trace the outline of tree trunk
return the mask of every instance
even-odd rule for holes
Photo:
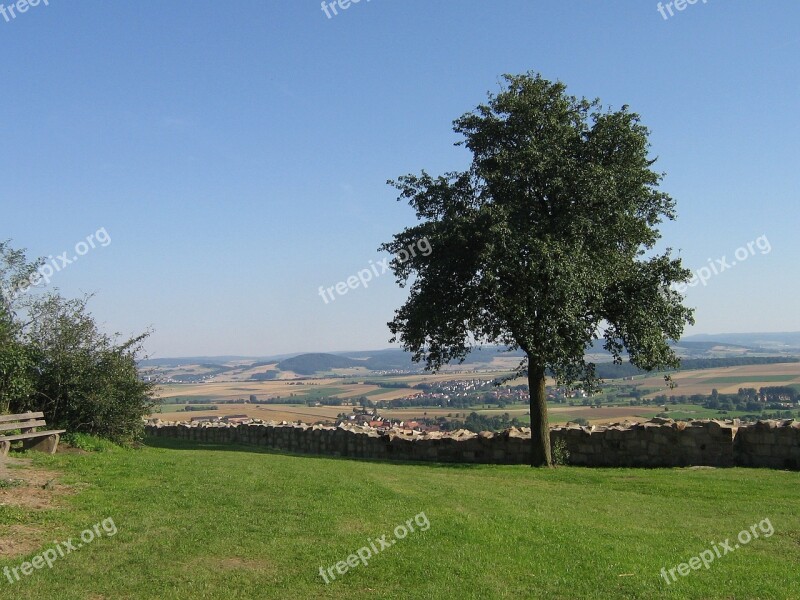
[[[535,467],[542,466],[552,466],[552,462],[548,419],[545,370],[542,366],[531,365],[529,360],[528,381],[529,385],[531,426],[531,465]]]

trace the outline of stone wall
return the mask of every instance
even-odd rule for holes
[[[800,469],[800,422],[782,421],[762,421],[747,427],[740,427],[734,441],[734,454],[737,465],[752,467],[764,467],[796,470]]]
[[[733,423],[713,421],[674,422],[668,419],[657,419],[640,424],[587,428],[578,426],[554,429],[551,433],[552,438],[565,440],[570,456],[570,464],[589,466],[634,467],[713,466],[727,467],[736,465],[733,449],[737,428]]]
[[[666,467],[703,466],[724,467],[739,466],[800,469],[800,421],[764,421],[741,427],[738,422],[709,420],[681,422],[657,418],[644,423],[586,427],[575,425],[551,428],[551,441],[555,451],[563,447],[569,454],[568,464],[599,467]],[[146,435],[209,443],[242,444],[306,454],[367,459],[498,464],[528,464],[530,455],[530,430],[513,428],[499,433],[482,432],[477,434],[464,430],[448,433],[426,433],[393,430],[383,433],[368,427],[349,425],[332,426],[263,422],[236,425],[221,423],[188,424],[155,420],[146,425]]]

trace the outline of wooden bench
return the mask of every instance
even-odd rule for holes
[[[28,413],[8,415],[0,415],[0,457],[7,456],[11,446],[11,441],[22,440],[24,449],[32,449],[54,454],[57,448],[60,437],[66,430],[56,430],[38,431],[38,427],[46,427],[43,412],[28,412]],[[19,430],[19,434],[5,435],[1,432]]]

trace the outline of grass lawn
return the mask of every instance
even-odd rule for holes
[[[533,470],[523,466],[449,466],[398,464],[294,456],[238,448],[160,441],[161,447],[87,454],[29,455],[37,468],[61,472],[61,482],[74,486],[73,493],[57,498],[57,506],[44,509],[0,505],[0,539],[8,536],[10,526],[36,540],[26,555],[0,559],[0,567],[15,567],[104,519],[112,518],[118,533],[98,539],[12,584],[0,578],[1,598],[115,599],[414,598],[703,598],[800,598],[800,516],[797,509],[800,473],[736,469],[582,469]],[[667,586],[659,570],[672,568],[729,538],[732,547],[739,532],[768,518],[775,534],[758,538]],[[318,571],[331,566],[383,536],[392,541],[396,527],[423,513],[414,531],[327,585]]]

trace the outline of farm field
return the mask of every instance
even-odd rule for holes
[[[194,399],[225,400],[247,399],[251,395],[255,395],[261,399],[266,399],[278,397],[289,398],[293,395],[299,399],[326,397],[334,397],[349,398],[363,395],[380,399],[395,399],[419,392],[419,390],[408,388],[387,389],[378,386],[355,383],[349,383],[337,378],[322,378],[318,379],[256,381],[240,382],[218,382],[183,384],[162,384],[157,391],[157,399],[168,402],[173,399],[190,400]]]
[[[103,453],[28,455],[34,464],[9,470],[14,478],[31,479],[37,502],[23,505],[26,488],[0,489],[0,539],[15,539],[24,531],[24,542],[0,546],[0,569],[16,567],[53,547],[53,540],[75,539],[93,524],[112,518],[116,530],[57,559],[50,569],[35,570],[14,584],[0,583],[15,600],[66,599],[207,600],[250,599],[340,599],[520,598],[565,600],[618,598],[719,600],[733,598],[792,599],[800,597],[800,574],[795,567],[800,528],[796,499],[800,473],[750,469],[589,469],[570,467],[536,470],[523,466],[395,464],[279,454],[252,448],[193,444],[160,439],[139,450],[112,449]],[[762,525],[763,536],[668,585],[660,574],[741,531]],[[394,543],[327,584],[319,573],[384,535]],[[410,520],[419,525],[400,540],[392,532]],[[50,480],[45,490],[34,484]]]
[[[765,386],[784,386],[800,384],[800,363],[781,363],[765,365],[751,365],[679,372],[673,375],[673,380],[678,386],[672,391],[664,384],[663,375],[639,376],[631,382],[642,388],[658,390],[651,393],[646,397],[652,397],[659,394],[676,395],[710,394],[713,389],[717,389],[721,394],[734,394],[742,387],[759,388]]]
[[[647,420],[663,409],[659,407],[646,406],[628,407],[607,407],[595,408],[580,406],[567,406],[555,405],[548,407],[549,419],[551,424],[565,423],[579,417],[585,418],[592,424],[597,424],[627,420],[636,421]],[[394,418],[406,420],[417,419],[424,416],[431,418],[452,415],[462,419],[472,412],[487,416],[496,416],[507,414],[512,418],[516,417],[528,422],[528,408],[517,405],[501,409],[495,408],[486,409],[482,408],[459,409],[421,408],[386,409],[381,411],[382,415]]]
[[[325,397],[354,398],[365,396],[372,401],[397,399],[420,392],[412,387],[384,388],[369,382],[403,383],[408,386],[459,379],[476,379],[491,381],[504,373],[482,372],[461,374],[446,373],[393,376],[368,375],[358,379],[326,378],[253,382],[239,381],[162,385],[158,395],[165,404],[153,415],[165,420],[187,420],[192,417],[243,414],[253,418],[281,421],[334,422],[339,413],[352,411],[351,407],[307,407],[304,399]],[[674,395],[710,394],[714,388],[723,393],[734,393],[741,387],[758,387],[776,385],[800,385],[800,363],[742,366],[680,372],[673,375],[676,386],[672,391],[664,385],[663,375],[657,374],[613,381],[610,386],[632,386],[648,392],[645,397],[651,398],[659,394]],[[593,425],[627,420],[644,421],[662,411],[662,406],[604,406],[596,407],[550,404],[550,423],[557,424],[584,417]],[[514,405],[504,408],[399,408],[382,410],[381,415],[404,420],[453,415],[463,418],[472,411],[488,416],[507,414],[527,422],[527,406]],[[298,405],[252,405],[248,404],[220,405],[217,411],[178,411],[184,405],[169,401],[175,398],[183,401],[247,399],[251,393],[262,399],[276,397],[289,398],[293,393]],[[696,406],[687,405],[683,407],[669,406],[675,418],[731,418],[742,415],[738,413],[723,414]],[[505,385],[517,385],[525,382],[521,378]]]
[[[334,422],[338,413],[350,411],[352,407],[309,407],[305,405],[222,405],[219,410],[199,410],[188,412],[174,412],[152,413],[151,417],[167,421],[187,421],[193,417],[210,416],[216,416],[221,417],[233,415],[243,415],[255,419],[282,421],[302,421],[312,423],[318,421]]]
[[[333,423],[340,412],[351,412],[352,407],[344,406],[310,407],[303,405],[221,405],[220,410],[210,411],[197,410],[189,412],[167,411],[150,415],[165,421],[186,421],[193,417],[207,416],[246,415],[251,418],[280,421],[300,421],[308,422],[325,421]],[[591,424],[598,424],[628,420],[633,421],[644,421],[661,412],[662,408],[650,406],[593,408],[581,406],[568,407],[556,405],[549,408],[550,424],[562,424],[580,417],[586,418]],[[516,417],[527,422],[528,407],[514,406],[503,409],[492,408],[488,409],[476,408],[463,409],[425,408],[409,408],[387,409],[379,411],[382,416],[402,420],[416,420],[424,417],[433,418],[459,415],[462,420],[472,411],[488,416],[495,416],[508,413],[511,418]],[[163,408],[174,408],[173,404]]]
[[[434,383],[457,379],[476,379],[491,381],[508,373],[508,371],[483,371],[463,373],[444,372],[433,374],[424,373],[395,376],[365,374],[347,379],[332,377],[262,381],[223,381],[204,383],[174,384],[161,384],[157,394],[160,399],[191,399],[234,400],[254,394],[261,398],[280,397],[287,398],[293,393],[299,400],[308,397],[332,396],[344,398],[366,396],[372,399],[387,400],[403,397],[420,391],[409,386],[425,383]],[[736,393],[740,387],[756,387],[782,385],[800,385],[800,363],[782,363],[765,365],[752,365],[677,372],[672,377],[677,387],[671,390],[664,383],[663,374],[642,375],[626,380],[613,380],[614,384],[629,385],[648,391],[647,398],[661,394],[674,395],[710,394],[714,388],[721,393]],[[378,382],[403,383],[410,387],[400,388],[382,388],[378,386],[359,382]],[[522,377],[504,384],[512,386],[527,383]],[[547,385],[553,385],[554,381],[550,380]]]
[[[299,402],[324,397],[335,397],[345,399],[365,396],[374,401],[398,399],[419,393],[419,389],[409,387],[387,388],[365,382],[380,382],[403,383],[410,386],[420,383],[431,383],[463,378],[491,381],[504,373],[490,372],[457,375],[446,373],[393,377],[368,375],[358,380],[347,380],[340,378],[325,378],[259,381],[234,381],[178,384],[162,384],[157,388],[156,398],[168,408],[173,408],[178,405],[175,401],[180,400],[182,404],[194,401],[212,401],[246,399],[255,394],[260,400],[279,397],[290,400],[294,398]],[[232,414],[247,414],[247,405],[221,405],[221,409]],[[515,380],[508,385],[522,384],[522,380]],[[193,412],[191,416],[201,416],[201,412]],[[161,410],[166,416],[171,410]],[[271,405],[266,408],[276,408]]]

